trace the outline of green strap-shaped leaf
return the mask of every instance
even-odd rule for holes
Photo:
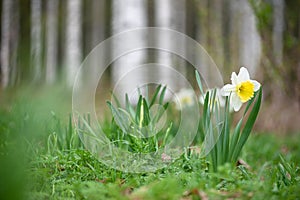
[[[126,125],[122,122],[124,122],[120,113],[119,112],[113,105],[110,101],[107,101],[107,104],[111,110],[115,121],[120,128],[121,128],[123,132],[126,132]]]
[[[260,88],[258,92],[258,98],[255,103],[253,107],[241,134],[240,138],[234,151],[232,160],[235,162],[237,159],[241,151],[249,136],[255,122],[260,108],[262,96],[262,88]]]
[[[112,91],[111,94],[117,106],[117,107],[121,107],[121,105],[118,99]]]
[[[156,89],[152,98],[150,102],[149,107],[149,108],[153,107],[151,106],[154,105],[155,102],[159,92],[162,86],[163,85],[159,85]]]
[[[198,86],[202,95],[204,95],[203,89],[200,76],[198,71],[196,70],[195,69],[195,74]]]
[[[223,148],[223,158],[225,162],[228,160],[229,156],[229,146],[230,136],[229,119],[229,115],[230,111],[229,113],[230,100],[227,96],[226,98],[225,115],[224,131]]]
[[[204,130],[208,131],[207,130],[207,129],[208,125],[207,127],[209,120],[209,104],[208,106],[209,100],[209,95],[210,95],[208,91],[205,96],[204,104],[203,113],[203,124]]]
[[[159,102],[160,105],[163,105],[163,103],[166,91],[167,87],[168,86],[164,86],[160,95]]]
[[[126,92],[125,98],[125,102],[127,113],[128,111],[130,115],[132,120],[136,119],[135,118],[135,112],[131,104],[130,103],[129,98],[127,93]]]
[[[135,115],[136,124],[140,125],[140,122],[143,120],[140,118],[143,118],[143,113],[141,116],[141,112],[142,112],[144,111],[140,108],[142,108],[142,104],[143,100],[142,96],[140,94],[136,109],[136,117]]]
[[[239,121],[234,131],[232,138],[230,142],[229,153],[228,160],[231,161],[232,161],[232,156],[234,151],[239,138],[241,127],[243,120],[243,116]]]
[[[143,124],[142,122],[143,126],[144,126],[148,125],[151,119],[150,118],[149,108],[147,102],[145,98],[143,98],[143,108],[144,112],[143,110],[144,117],[143,117],[144,119]]]

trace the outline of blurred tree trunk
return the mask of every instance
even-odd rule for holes
[[[135,90],[138,86],[137,81],[145,76],[145,74],[141,74],[131,70],[135,69],[145,61],[146,57],[145,53],[142,49],[141,51],[129,52],[121,57],[113,63],[112,72],[112,83],[113,87],[117,86],[116,90],[116,94],[124,100],[125,93],[132,95]],[[112,7],[112,20],[113,26],[112,30],[113,34],[115,34],[132,29],[135,29],[139,27],[143,27],[147,26],[147,4],[147,0],[113,0]],[[113,54],[118,52],[121,49],[127,48],[133,44],[137,43],[140,44],[147,41],[146,40],[145,36],[140,34],[133,34],[131,38],[126,41],[115,41],[112,48]],[[128,78],[129,76],[135,78]],[[127,74],[127,78],[122,76],[126,76]]]
[[[92,52],[105,38],[105,30],[107,29],[106,25],[107,5],[107,0],[88,0],[83,3],[84,10],[83,12],[84,14],[82,18],[84,19],[83,29],[86,30],[83,32],[84,48],[84,55],[89,56],[88,58],[85,63],[85,70],[82,74],[81,80],[84,81],[84,85],[88,85],[91,87],[97,83],[99,84],[99,74],[101,69],[102,71],[105,66],[103,65],[105,57],[100,56],[96,56]],[[107,48],[105,54],[107,55],[108,50]],[[101,77],[107,78],[105,75]],[[95,56],[90,56],[90,55],[94,55]]]
[[[92,4],[92,8],[91,12],[92,16],[92,24],[90,37],[91,39],[91,49],[95,48],[101,42],[105,39],[105,23],[106,1],[104,0],[94,0]],[[99,77],[98,76],[100,69],[106,67],[104,66],[103,65],[103,61],[98,58],[94,57],[94,59],[92,62],[93,67],[92,68],[89,74],[90,78],[93,82],[97,82]]]
[[[2,17],[2,24],[1,22],[2,27],[1,32],[1,77],[1,84],[3,88],[7,87],[9,82],[10,64],[10,33],[12,9],[12,5],[13,1],[11,0],[3,0],[2,3],[2,14],[1,19]]]
[[[81,45],[82,37],[82,32],[81,27],[82,23],[81,18],[82,17],[81,8],[82,3],[81,0],[68,0],[67,2],[66,25],[66,33],[65,38],[66,42],[65,49],[65,58],[67,83],[70,87],[72,87],[76,77],[75,77],[78,69],[79,69],[81,63],[82,55],[82,43]]]
[[[17,83],[19,81],[18,65],[18,57],[19,37],[20,25],[19,6],[19,2],[17,1],[13,1],[13,12],[12,16],[11,37],[11,41],[10,39],[11,45],[11,62],[10,66],[11,70],[10,75],[10,79],[9,83],[13,85]]]
[[[106,12],[105,14],[106,8],[106,1],[104,0],[96,0],[92,1],[92,11],[91,9],[92,17],[92,23],[91,40],[92,48],[93,48],[105,39],[105,18]]]
[[[256,70],[260,64],[261,54],[262,54],[261,39],[257,29],[257,24],[256,17],[253,10],[248,1],[242,1],[236,0],[231,2],[231,11],[233,15],[232,24],[231,28],[233,32],[237,32],[237,38],[231,38],[232,42],[236,44],[238,40],[238,48],[237,50],[239,55],[239,59],[238,66],[233,66],[238,69],[240,66],[244,66],[248,68],[250,74],[255,74]]]
[[[239,67],[244,66],[248,68],[251,74],[254,74],[260,63],[262,50],[261,43],[261,39],[257,27],[257,21],[253,10],[248,1],[230,0],[224,0],[220,2],[216,1],[194,0],[198,8],[198,12],[199,22],[197,32],[197,38],[201,45],[206,49],[221,71],[224,77],[230,76],[231,72],[238,69]],[[199,66],[204,66],[205,72],[207,74],[213,74],[206,66],[206,58],[199,58]]]
[[[31,0],[31,65],[33,68],[33,77],[35,81],[40,81],[42,77],[42,65],[41,67],[42,59],[42,35],[41,14],[41,8],[42,10],[41,0]]]
[[[261,55],[262,51],[261,44],[261,39],[257,29],[257,23],[255,15],[253,10],[250,5],[248,1],[243,1],[242,0],[240,12],[241,10],[241,19],[240,17],[241,22],[240,33],[239,32],[240,37],[239,41],[240,41],[240,64],[248,68],[250,73],[254,75],[256,71],[260,64]]]
[[[273,0],[273,31],[272,35],[273,51],[274,59],[276,64],[280,66],[281,64],[282,66],[283,52],[283,41],[284,21],[284,0]]]
[[[2,3],[2,19],[1,26],[2,24],[1,31],[1,84],[3,88],[7,87],[10,84],[16,83],[18,74],[17,69],[17,58],[18,54],[19,36],[19,5],[18,1],[12,0],[4,0]]]
[[[201,44],[204,49],[208,50],[209,45],[208,44],[209,28],[208,30],[209,25],[208,14],[209,13],[208,8],[208,1],[210,0],[195,0],[195,4],[197,5],[198,22],[196,32],[196,40]],[[204,55],[206,54],[201,54],[198,60],[196,55],[195,57],[197,64],[197,66],[201,67],[203,74],[207,74],[209,73],[208,70],[209,70],[207,66],[208,66],[208,58]]]
[[[155,26],[169,29],[177,31],[185,34],[186,32],[185,21],[186,23],[186,6],[185,1],[181,0],[155,0]],[[182,87],[181,83],[176,80],[172,79],[171,71],[167,67],[176,68],[184,77],[186,73],[185,63],[181,57],[175,55],[170,52],[163,51],[161,50],[157,50],[157,63],[165,65],[166,67],[162,67],[160,72],[156,73],[160,76],[162,81],[169,86],[173,86],[173,89],[178,89]],[[178,43],[184,44],[184,41],[172,41],[169,35],[160,35],[158,41],[162,45],[170,48],[176,46],[176,48],[182,48],[182,52],[185,52],[185,45],[178,47]]]
[[[203,53],[196,57],[196,61],[197,65],[201,68],[201,72],[204,79],[210,80],[214,79],[215,75],[215,71],[210,66],[211,64],[210,57],[214,62],[222,73],[225,73],[228,69],[228,65],[224,65],[228,59],[224,56],[229,54],[229,50],[227,48],[225,51],[226,41],[230,41],[224,36],[224,27],[229,27],[229,19],[228,21],[224,19],[226,12],[224,14],[224,5],[229,4],[224,2],[225,0],[221,1],[213,0],[195,0],[195,5],[197,5],[199,23],[198,21],[196,32],[197,30],[196,38],[200,43],[207,53]]]
[[[207,18],[209,23],[207,24],[208,32],[207,36],[208,38],[208,44],[209,46],[208,51],[219,68],[223,71],[224,57],[224,44],[225,40],[223,36],[223,30],[222,28],[224,24],[223,17],[223,3],[218,0],[209,0],[208,3],[208,14]],[[214,72],[209,72],[212,73]]]
[[[46,38],[46,81],[49,85],[50,84],[54,82],[56,78],[57,58],[57,50],[58,52],[57,45],[57,37],[58,29],[57,25],[58,13],[58,0],[48,0],[47,3],[47,26],[46,31],[47,29]]]

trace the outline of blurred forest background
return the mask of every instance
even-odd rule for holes
[[[115,34],[138,27],[164,27],[184,33],[204,46],[222,72],[224,82],[229,82],[231,71],[236,71],[242,66],[246,66],[249,70],[252,77],[262,83],[264,94],[264,102],[256,127],[261,131],[283,133],[299,132],[300,128],[300,9],[300,0],[208,0],[64,0],[1,0],[0,6],[1,16],[1,92],[17,88],[26,85],[30,87],[45,85],[65,84],[71,87],[77,70],[84,59],[96,45]],[[148,50],[139,52],[132,52],[128,57],[117,60],[106,72],[108,82],[115,80],[131,66],[144,63],[155,62],[174,65],[179,61],[172,55],[165,52],[154,53]],[[194,69],[185,69],[184,62],[179,64],[177,70],[189,77],[194,78]],[[114,49],[123,44],[116,44],[107,51],[108,57]],[[161,41],[171,46],[174,42],[162,37]],[[90,78],[94,78],[95,72],[91,71]],[[164,78],[168,75],[157,72]],[[122,70],[115,66],[122,65]],[[136,40],[143,40],[142,36]]]

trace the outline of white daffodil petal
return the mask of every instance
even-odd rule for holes
[[[237,85],[238,83],[238,78],[236,73],[234,72],[232,72],[231,76],[231,80],[233,85]]]
[[[221,94],[221,91],[218,87],[216,91],[216,96],[218,100],[221,107],[225,107],[225,96],[224,98]]]
[[[249,72],[248,71],[245,67],[241,67],[239,73],[237,77],[238,81],[238,83],[244,82],[250,80]]]
[[[227,84],[220,90],[222,91],[220,91],[222,96],[229,96],[231,92],[235,91],[236,86],[231,84]]]
[[[234,93],[233,93],[231,97],[231,104],[235,112],[239,111],[242,105],[242,103],[239,97]]]
[[[254,80],[251,80],[251,81],[254,85],[254,90],[255,92],[258,91],[261,85],[258,81]]]

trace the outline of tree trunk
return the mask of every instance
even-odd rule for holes
[[[134,93],[135,88],[139,87],[136,80],[146,75],[138,73],[130,70],[133,70],[143,63],[146,57],[145,52],[143,51],[134,51],[122,56],[113,63],[112,74],[112,85],[116,86],[116,94],[119,98],[124,99],[126,92],[130,95]],[[147,10],[146,6],[147,0],[114,0],[112,6],[113,11],[112,15],[113,21],[113,34],[115,34],[132,29],[143,27],[147,26],[147,20],[146,16]],[[145,42],[145,36],[136,34],[133,38],[126,41],[116,41],[113,45],[113,53],[118,51],[118,49],[127,47],[136,42],[141,43]],[[136,77],[129,80],[125,80],[123,76],[130,75]]]
[[[261,39],[257,29],[257,24],[256,17],[253,10],[248,2],[249,1],[239,1],[238,0],[230,2],[233,7],[233,11],[236,15],[235,21],[232,22],[237,24],[236,25],[238,29],[238,36],[239,46],[238,44],[239,50],[239,65],[247,67],[250,73],[250,74],[254,74],[260,63],[261,53],[262,50],[261,45]]]
[[[58,0],[48,0],[47,3],[47,26],[46,31],[47,29],[46,38],[46,81],[49,85],[50,84],[54,82],[56,78],[57,57],[57,37],[58,29],[57,25],[58,13]]]
[[[284,21],[284,0],[273,0],[273,33],[272,37],[273,49],[273,53],[275,61],[275,62],[277,65],[281,65],[282,64],[283,54],[283,41]]]
[[[222,72],[223,70],[224,58],[224,48],[223,28],[222,30],[223,24],[223,11],[222,13],[223,7],[223,3],[218,0],[209,0],[208,3],[208,42],[209,48],[207,49],[210,54],[218,67]]]
[[[34,73],[34,77],[33,77],[35,81],[40,81],[42,77],[42,65],[41,67],[42,59],[42,44],[41,46],[42,41],[41,22],[41,0],[31,0],[31,66],[33,67]]]
[[[9,46],[10,40],[10,29],[11,23],[12,5],[13,1],[11,0],[3,0],[2,3],[2,21],[1,40],[1,84],[3,88],[7,87],[9,82],[10,64],[10,44]]]
[[[67,72],[67,84],[71,87],[72,87],[75,80],[76,73],[80,66],[82,57],[82,47],[81,40],[82,35],[81,24],[82,26],[81,19],[81,0],[68,0],[67,3],[66,29],[66,33],[65,38],[66,42],[65,49],[65,56],[66,56],[65,60]]]
[[[91,41],[90,40],[91,45],[91,49],[95,48],[101,42],[105,39],[105,4],[105,0],[96,0],[98,1],[93,1],[92,6],[91,15],[92,13],[92,24],[90,37]],[[97,57],[94,56],[92,62],[92,67],[89,73],[88,72],[89,79],[93,82],[97,82],[99,77],[97,76],[99,73],[100,69],[106,67],[104,66],[103,65],[103,61]]]
[[[179,0],[155,0],[155,26],[169,29],[177,31],[185,34],[185,19],[186,21],[185,14],[185,1]],[[163,83],[175,90],[179,89],[182,86],[180,82],[172,79],[172,71],[168,67],[174,68],[178,71],[185,76],[185,72],[186,70],[184,66],[184,62],[181,57],[175,55],[170,52],[166,52],[161,50],[157,50],[157,63],[167,66],[161,68],[160,72],[156,72],[160,76]],[[172,41],[168,35],[159,35],[158,42],[163,45],[169,47],[176,45],[176,42]],[[181,48],[184,50],[181,52],[185,52],[185,46],[175,48]],[[180,41],[180,44],[184,44],[184,41]]]

